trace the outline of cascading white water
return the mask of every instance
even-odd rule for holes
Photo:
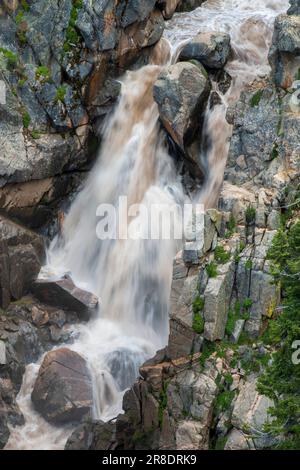
[[[162,67],[148,66],[139,71],[128,73],[123,81],[121,98],[112,117],[106,126],[100,155],[83,190],[77,197],[65,219],[62,235],[53,241],[48,251],[47,265],[43,268],[41,276],[56,278],[69,271],[77,285],[93,292],[101,298],[101,309],[97,318],[74,329],[75,342],[68,346],[86,358],[91,369],[94,383],[94,416],[106,421],[121,412],[123,391],[130,386],[138,374],[138,367],[167,342],[168,328],[168,302],[172,272],[172,261],[179,244],[173,240],[99,240],[96,235],[97,216],[96,210],[100,203],[110,203],[118,208],[119,196],[127,196],[129,205],[142,202],[148,208],[157,203],[164,203],[167,207],[184,201],[183,191],[172,161],[160,139],[157,108],[152,99],[152,86]],[[213,0],[209,0],[196,10],[183,14],[177,14],[167,24],[165,35],[175,51],[182,42],[194,36],[200,31],[224,31],[230,33],[234,56],[227,66],[227,71],[233,78],[231,88],[222,98],[222,103],[206,113],[205,130],[210,142],[209,150],[198,157],[209,170],[200,197],[207,207],[215,204],[222,181],[232,127],[225,120],[227,105],[237,100],[242,88],[256,77],[268,73],[267,53],[270,44],[273,24],[276,15],[288,8],[288,0]],[[18,400],[26,422],[24,426],[13,428],[6,449],[51,449],[62,448],[73,427],[58,428],[47,423],[33,409],[30,396],[39,365],[33,363],[27,367]],[[136,219],[127,221],[133,230],[143,230],[147,224],[141,213]],[[158,49],[157,64],[162,62]]]
[[[167,24],[164,35],[172,45],[174,52],[184,43],[199,32],[205,32],[216,31],[230,34],[233,57],[228,63],[225,69],[232,78],[231,87],[225,95],[218,91],[217,84],[214,84],[221,98],[221,104],[207,110],[204,125],[204,131],[209,143],[199,157],[202,167],[206,169],[207,175],[206,181],[200,193],[200,199],[206,208],[213,207],[217,201],[223,180],[224,170],[228,153],[232,128],[225,118],[228,106],[236,102],[246,84],[251,83],[255,78],[269,75],[270,67],[268,63],[268,52],[271,44],[274,20],[277,15],[288,10],[290,0],[208,0],[199,8],[191,12],[175,15]]]

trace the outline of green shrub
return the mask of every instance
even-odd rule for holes
[[[231,254],[230,256],[230,252],[227,252],[224,248],[223,246],[219,245],[215,248],[214,256],[215,254],[215,260],[216,260],[218,264],[223,264],[229,261]]]
[[[78,13],[79,9],[81,9],[83,4],[82,0],[73,0],[72,3],[73,4],[70,15],[69,23],[66,31],[65,42],[63,47],[65,52],[68,52],[72,50],[72,47],[76,46],[80,41],[80,36],[76,29],[76,22],[78,17]]]
[[[29,4],[28,4],[27,0],[21,0],[21,5],[24,11],[28,12],[30,8]]]
[[[201,368],[203,368],[207,359],[216,351],[216,343],[208,341],[209,340],[204,340],[202,347],[201,355],[199,359],[199,361]]]
[[[243,303],[243,308],[247,311],[249,311],[251,308],[253,304],[253,302],[250,298],[246,298]]]
[[[163,418],[164,410],[166,409],[168,402],[167,392],[168,382],[164,382],[162,386],[162,388],[160,392],[159,399],[158,419],[159,425],[161,427],[163,422]]]
[[[16,15],[15,20],[16,24],[19,25],[24,19],[24,12],[22,11],[18,11],[20,12]]]
[[[192,329],[193,327],[194,332],[198,334],[202,334],[204,330],[204,320],[201,315],[201,314],[197,312],[198,313],[194,313],[193,318]]]
[[[235,315],[231,309],[230,308],[228,315],[227,323],[226,324],[225,331],[226,335],[231,336],[234,330],[236,321],[237,319]]]
[[[27,41],[26,32],[22,30],[19,30],[17,33],[17,37],[18,41],[21,46],[25,46],[27,43]]]
[[[250,259],[248,259],[245,264],[245,268],[248,270],[251,270],[253,266],[253,261]]]
[[[194,314],[203,311],[204,307],[204,299],[202,297],[198,296],[194,299],[192,307]]]
[[[0,47],[0,54],[1,52],[7,61],[7,66],[10,68],[15,68],[18,62],[18,59],[16,54],[9,50],[4,48]]]
[[[46,82],[50,80],[51,76],[50,70],[45,66],[38,66],[36,69],[36,73],[35,75],[37,80],[39,80],[43,82]]]
[[[217,265],[213,262],[210,263],[206,265],[206,270],[209,277],[209,278],[213,278],[217,277],[218,273],[217,269]]]
[[[235,395],[235,391],[225,390],[218,394],[215,405],[215,413],[218,414],[227,410],[230,408],[232,402]]]
[[[24,111],[22,115],[23,126],[26,130],[29,127],[31,120],[29,113],[26,111]]]
[[[272,357],[272,362],[260,378],[258,388],[259,392],[274,400],[274,406],[270,411],[275,420],[266,425],[266,429],[276,435],[283,432],[288,438],[288,448],[295,448],[300,442],[300,364],[293,363],[292,358],[295,351],[292,344],[300,339],[300,284],[299,280],[300,264],[300,219],[287,229],[280,229],[274,238],[267,257],[271,261],[274,280],[282,286],[284,296],[282,313],[276,318],[270,321],[271,327],[268,332],[269,341],[275,346],[276,350]]]
[[[247,225],[254,224],[256,217],[256,209],[252,206],[249,205],[246,210],[245,213],[245,217]]]
[[[225,238],[229,238],[235,233],[236,227],[236,221],[232,213],[231,212],[229,220],[226,224],[226,229]]]
[[[62,85],[57,88],[57,90],[55,100],[57,102],[62,102],[64,101],[67,89],[68,88],[64,85]]]
[[[33,139],[36,140],[40,138],[41,136],[40,132],[36,130],[32,130],[30,134]]]
[[[18,81],[18,85],[19,87],[23,87],[27,81],[28,79],[28,77],[26,76],[24,77]]]

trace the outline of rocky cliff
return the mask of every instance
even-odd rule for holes
[[[66,448],[113,449],[267,449],[279,447],[289,436],[268,431],[266,426],[274,420],[269,410],[274,406],[273,400],[259,392],[257,384],[267,365],[272,363],[274,348],[267,340],[267,332],[280,313],[282,301],[280,286],[273,282],[273,273],[268,254],[278,229],[286,224],[291,215],[290,206],[296,211],[292,217],[297,217],[297,197],[299,185],[299,102],[293,105],[293,94],[297,93],[299,49],[297,43],[299,31],[298,2],[293,2],[288,14],[277,18],[269,59],[272,69],[272,77],[253,82],[242,94],[237,104],[227,112],[227,120],[233,125],[233,129],[224,181],[217,209],[206,211],[203,236],[192,255],[190,250],[179,252],[174,262],[170,312],[170,332],[168,345],[140,368],[140,377],[124,397],[123,406],[125,412],[110,423],[92,422],[81,425],[68,440]],[[169,109],[160,108],[162,122],[174,140],[185,149],[174,124],[181,126],[180,118],[192,122],[185,114],[172,109],[172,83],[169,76],[180,82],[180,75],[175,68],[164,78],[165,84],[158,81],[153,90],[159,106],[163,102]],[[169,99],[164,101],[162,94],[167,93]],[[186,131],[181,130],[183,140]]]
[[[170,331],[168,345],[140,368],[140,376],[124,396],[123,413],[105,424],[88,418],[91,401],[90,378],[85,364],[63,348],[54,351],[63,362],[58,367],[53,352],[46,354],[32,397],[37,408],[49,422],[64,422],[65,416],[86,417],[68,440],[66,449],[270,449],[287,439],[283,432],[276,436],[265,428],[273,419],[268,410],[275,402],[257,390],[258,379],[272,360],[274,346],[266,341],[266,332],[281,310],[283,291],[273,280],[272,264],[267,255],[279,228],[288,227],[298,210],[300,135],[300,108],[297,96],[300,61],[300,1],[294,0],[287,14],[277,17],[269,58],[272,69],[271,76],[255,81],[245,89],[237,103],[227,111],[227,120],[233,127],[224,181],[217,207],[206,211],[203,230],[193,250],[186,246],[177,255],[174,262],[170,304]],[[0,235],[0,322],[0,447],[6,445],[10,427],[22,424],[24,420],[16,402],[26,364],[36,360],[55,345],[69,341],[68,325],[82,320],[80,313],[90,300],[65,279],[63,286],[51,286],[51,293],[59,305],[51,305],[48,298],[28,294],[43,262],[44,244],[42,237],[31,229],[41,229],[49,234],[49,222],[58,219],[59,210],[82,182],[89,170],[99,144],[101,124],[119,95],[120,85],[117,79],[128,69],[137,68],[152,61],[164,29],[164,19],[170,18],[175,11],[198,7],[203,1],[154,0],[100,1],[70,0],[32,1],[4,0],[0,10],[0,78],[6,83],[6,106],[0,105],[0,202],[1,208]],[[230,80],[222,70],[231,52],[229,35],[200,35],[182,50],[179,62],[170,66],[158,77],[153,91],[159,110],[161,125],[176,155],[180,154],[195,180],[202,175],[203,169],[194,156],[194,146],[199,144],[205,108],[213,105],[212,80],[228,88]],[[80,373],[81,385],[73,397],[75,376]],[[45,402],[45,390],[51,387],[50,402]],[[80,302],[80,308],[74,307],[74,295]],[[58,399],[57,392],[62,386],[65,392]],[[67,380],[60,381],[68,368]]]

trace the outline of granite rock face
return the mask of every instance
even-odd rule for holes
[[[0,10],[0,78],[6,84],[6,104],[0,104],[0,143],[2,150],[0,158],[0,204],[2,210],[32,227],[39,227],[52,218],[61,198],[73,192],[83,180],[97,151],[99,142],[98,133],[99,126],[117,98],[120,90],[120,84],[115,80],[128,68],[147,63],[150,59],[152,48],[159,41],[164,29],[163,15],[154,0],[109,1],[95,0],[92,4],[87,0],[38,0],[34,2],[5,2]],[[21,192],[25,197],[15,199],[15,194]]]

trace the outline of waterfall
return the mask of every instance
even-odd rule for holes
[[[76,285],[97,294],[101,301],[98,316],[89,322],[75,327],[73,332],[75,340],[69,347],[83,356],[87,361],[92,373],[94,389],[94,418],[105,420],[115,417],[122,409],[122,396],[138,375],[139,366],[167,343],[168,333],[168,305],[174,256],[180,247],[180,241],[173,239],[166,240],[122,239],[99,239],[96,234],[98,221],[97,208],[102,204],[111,204],[120,214],[120,197],[127,196],[128,205],[142,204],[147,208],[159,203],[167,207],[184,204],[185,198],[180,179],[176,173],[174,164],[164,145],[160,130],[157,107],[152,98],[152,87],[163,65],[150,65],[134,72],[128,72],[123,79],[120,99],[104,130],[100,154],[84,188],[78,195],[66,216],[61,234],[52,241],[47,254],[47,263],[42,270],[40,277],[56,279],[69,272]],[[270,73],[267,58],[275,16],[288,8],[288,1],[262,0],[208,0],[198,9],[189,13],[177,14],[167,24],[165,35],[174,52],[185,41],[196,35],[199,30],[228,32],[231,36],[233,55],[226,69],[232,78],[232,85],[223,96],[216,83],[212,84],[220,96],[220,103],[206,112],[203,136],[209,143],[198,157],[207,172],[203,190],[194,197],[210,207],[216,204],[223,177],[232,129],[225,118],[228,106],[237,100],[244,86],[258,76]],[[23,427],[12,428],[6,449],[54,449],[63,447],[72,427],[58,428],[47,423],[33,409],[30,396],[39,365],[29,364],[17,401],[27,421]],[[127,220],[131,232],[142,233],[147,225],[146,217],[142,213]]]

